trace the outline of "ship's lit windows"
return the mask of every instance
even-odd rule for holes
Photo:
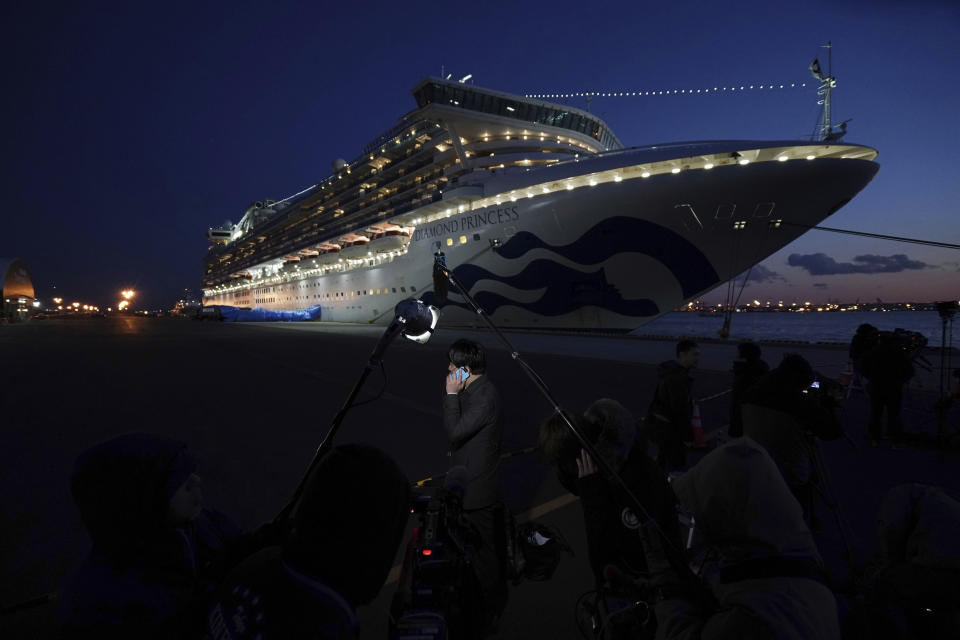
[[[812,154],[811,154],[807,156],[806,157],[807,160],[811,160],[815,159],[815,156]]]
[[[680,173],[681,169],[678,167],[674,167],[671,171],[671,173],[676,174]]]
[[[650,173],[649,171],[644,171],[641,173],[641,177],[644,178],[649,178],[651,174]]]
[[[448,246],[452,246],[453,244],[453,239],[451,238],[447,238],[446,241],[446,245]]]
[[[744,219],[740,221],[735,221],[733,226],[734,230],[742,230],[746,228],[747,223]]]
[[[738,164],[742,166],[745,166],[750,163],[749,159],[745,158],[741,158],[738,162]]]
[[[703,166],[705,170],[709,170],[713,168],[715,164],[711,163],[707,163]]]
[[[467,242],[467,238],[465,235],[461,235],[459,239],[460,244],[466,244]]]
[[[617,182],[621,182],[623,178],[619,175],[617,175],[614,177],[614,181]]]

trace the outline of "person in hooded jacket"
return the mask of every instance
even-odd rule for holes
[[[128,434],[111,439],[84,452],[77,460],[71,479],[71,491],[93,544],[90,554],[62,587],[56,614],[61,637],[135,638],[175,638],[195,635],[203,619],[215,577],[212,572],[224,547],[241,537],[239,529],[225,516],[203,506],[200,478],[195,474],[196,462],[182,441],[153,434]]]
[[[865,635],[874,638],[960,638],[960,547],[956,544],[960,537],[960,503],[938,487],[919,484],[903,484],[890,489],[884,497],[878,516],[879,549],[867,575],[868,590],[864,602],[866,616],[850,616],[851,625],[866,623],[866,629],[850,629],[850,636]]]
[[[753,342],[742,342],[737,345],[738,357],[734,362],[732,370],[733,376],[730,401],[728,433],[731,438],[743,436],[742,407],[745,394],[749,388],[769,372],[769,366],[761,357],[761,348]]]
[[[709,607],[684,587],[659,550],[647,547],[647,560],[651,567],[664,567],[653,575],[658,640],[724,640],[732,638],[791,640],[840,640],[836,598],[824,581],[822,561],[799,506],[767,451],[745,436],[710,452],[686,473],[673,481],[672,487],[680,504],[693,515],[700,538],[718,555],[718,561],[704,572],[704,579],[716,601]]]
[[[692,383],[690,371],[696,367],[699,361],[700,351],[698,346],[693,340],[680,340],[676,346],[676,359],[662,363],[658,367],[658,383],[644,422],[644,435],[659,448],[657,462],[665,472],[686,467],[686,451],[685,442],[692,442],[693,436],[691,423],[693,410]]]
[[[209,640],[339,639],[360,637],[356,606],[372,602],[385,582],[409,518],[409,482],[392,458],[372,446],[348,443],[331,449],[311,473],[293,515],[290,531],[281,544],[264,548],[240,563],[219,586],[207,619],[206,636]]]
[[[539,434],[540,448],[548,462],[556,471],[559,481],[567,490],[581,498],[591,566],[598,584],[604,583],[606,566],[611,565],[626,576],[637,576],[648,571],[642,543],[642,514],[637,514],[619,487],[598,473],[584,474],[584,462],[587,455],[560,415],[555,413],[541,424]],[[636,422],[632,414],[620,403],[604,397],[592,403],[582,415],[566,414],[573,424],[590,442],[609,465],[614,469],[651,517],[662,523],[666,534],[679,544],[679,538],[674,497],[658,465],[645,454],[646,442],[636,440]]]

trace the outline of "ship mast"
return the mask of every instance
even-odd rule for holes
[[[836,79],[832,73],[832,41],[822,47],[828,50],[828,65],[827,76],[823,75],[818,58],[815,58],[809,67],[811,73],[820,83],[817,93],[820,98],[817,104],[823,107],[814,132],[813,140],[823,142],[833,142],[838,141],[846,134],[846,124],[849,120],[837,125],[839,130],[835,131],[832,123],[831,102],[831,91],[837,86]]]

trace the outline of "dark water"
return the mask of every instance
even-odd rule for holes
[[[927,338],[929,346],[940,346],[942,342],[942,320],[936,311],[894,311],[890,312],[821,312],[799,313],[735,313],[732,318],[730,339],[779,340],[792,340],[810,342],[849,342],[860,324],[869,323],[883,331],[891,331],[898,328],[919,332]],[[638,329],[636,333],[676,336],[715,337],[723,322],[722,316],[703,317],[693,312],[672,312]],[[960,323],[947,323],[946,345],[952,345],[952,337],[960,338]]]

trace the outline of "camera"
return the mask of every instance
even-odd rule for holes
[[[462,515],[462,490],[450,486],[449,479],[445,487],[413,487],[410,509],[419,519],[406,550],[398,588],[391,605],[391,620],[390,637],[395,639],[416,638],[427,640],[444,638],[469,639],[481,637],[483,615],[481,590],[473,568],[474,551],[479,543],[478,533]]]
[[[911,359],[915,358],[928,343],[927,338],[921,333],[900,328],[896,328],[892,331],[882,331],[878,333],[877,345],[882,346],[891,347],[905,352]]]

